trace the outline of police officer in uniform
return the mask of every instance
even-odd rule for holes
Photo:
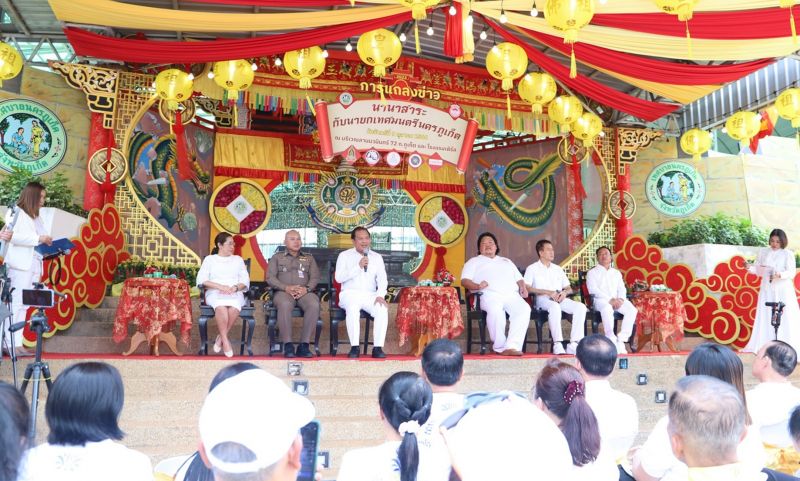
[[[284,357],[291,358],[296,356],[310,358],[312,354],[309,347],[310,338],[320,314],[320,304],[318,296],[313,291],[320,279],[320,272],[312,255],[301,251],[302,242],[299,232],[295,230],[290,230],[285,235],[284,244],[286,248],[284,252],[276,252],[269,261],[267,281],[270,286],[275,289],[274,304],[277,309],[277,321],[280,334],[280,340],[284,345]],[[297,304],[304,313],[301,341],[298,345],[296,353],[292,341],[292,311]]]

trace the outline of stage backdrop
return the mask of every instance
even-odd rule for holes
[[[153,109],[144,115],[131,138],[127,154],[131,178],[136,194],[148,210],[168,231],[202,258],[209,253],[210,220],[208,206],[212,185],[215,132],[195,124],[187,125],[185,129],[187,148],[192,168],[192,177],[187,180],[179,179],[174,138],[170,133],[169,125]]]
[[[569,254],[568,239],[568,227],[567,170],[556,154],[557,140],[548,140],[522,146],[477,153],[473,154],[466,175],[469,228],[466,240],[466,259],[472,258],[477,252],[476,244],[479,233],[492,232],[497,238],[502,256],[510,258],[521,269],[538,260],[535,247],[537,240],[547,238],[554,244],[556,262],[560,262]]]

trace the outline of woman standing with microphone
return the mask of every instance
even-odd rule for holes
[[[33,249],[40,244],[52,245],[52,240],[40,216],[40,210],[44,205],[46,197],[45,187],[38,182],[29,182],[22,190],[16,209],[7,213],[5,221],[7,226],[11,226],[0,238],[9,241],[9,246],[4,261],[8,268],[8,273],[13,290],[11,307],[12,323],[25,321],[27,308],[22,304],[22,290],[34,288],[34,283],[40,281],[43,269],[43,258]],[[29,356],[33,353],[22,347],[22,333],[18,332],[14,337],[14,346],[17,356]],[[11,350],[7,322],[3,326],[3,347]]]
[[[770,232],[769,241],[769,247],[759,252],[756,263],[748,267],[749,272],[762,277],[753,328],[750,339],[743,351],[757,353],[763,345],[775,339],[775,330],[771,323],[772,317],[772,308],[766,305],[767,302],[780,302],[785,305],[777,334],[778,339],[788,343],[796,350],[800,349],[800,310],[794,285],[794,279],[796,271],[794,254],[787,248],[788,240],[785,232],[780,229],[774,229]]]

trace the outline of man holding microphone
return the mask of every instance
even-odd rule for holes
[[[349,358],[359,358],[360,311],[364,310],[374,318],[374,325],[372,358],[386,358],[382,348],[384,344],[388,325],[388,304],[384,298],[387,292],[387,277],[382,255],[370,250],[371,238],[369,231],[363,227],[357,227],[350,233],[354,247],[340,253],[336,261],[335,279],[341,286],[338,305],[346,311],[346,326],[351,346]]]

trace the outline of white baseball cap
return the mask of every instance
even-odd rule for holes
[[[272,465],[285,455],[296,438],[301,428],[315,417],[315,408],[308,399],[291,391],[282,380],[260,369],[251,369],[221,382],[207,395],[199,416],[199,431],[208,459],[212,466],[228,473],[251,473]],[[215,456],[212,451],[215,446],[226,442],[238,443],[246,447],[255,454],[256,459],[248,462],[227,462]]]

